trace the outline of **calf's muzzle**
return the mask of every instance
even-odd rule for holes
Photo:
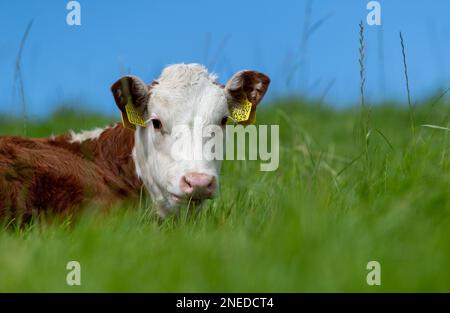
[[[183,193],[187,197],[194,199],[198,199],[211,198],[214,194],[216,190],[217,186],[216,179],[214,176],[202,173],[195,172],[191,172],[182,177],[180,183],[180,188]]]

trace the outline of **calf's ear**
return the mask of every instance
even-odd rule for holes
[[[122,114],[122,119],[125,127],[134,129],[136,124],[137,125],[145,127],[145,121],[147,114],[147,106],[150,95],[150,88],[139,78],[135,76],[124,76],[115,82],[111,87],[112,92],[116,103]]]
[[[229,80],[225,86],[225,89],[227,96],[228,103],[231,115],[238,123],[245,125],[254,123],[256,119],[256,106],[260,103],[266,92],[270,83],[270,78],[266,75],[259,72],[249,70],[245,70],[237,73]]]

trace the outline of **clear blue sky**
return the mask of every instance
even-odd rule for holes
[[[116,109],[108,88],[123,73],[133,73],[150,82],[165,65],[180,62],[209,64],[224,83],[235,71],[247,68],[256,69],[267,73],[273,79],[269,97],[283,96],[292,93],[302,93],[310,97],[324,97],[332,105],[349,105],[357,102],[359,97],[358,22],[367,20],[366,0],[316,0],[312,2],[311,25],[325,17],[324,21],[309,38],[304,59],[300,56],[302,34],[305,22],[305,8],[307,1],[272,1],[245,1],[239,0],[217,1],[206,0],[134,1],[81,0],[81,26],[66,25],[66,0],[32,1],[17,0],[0,3],[0,112],[20,113],[20,99],[13,91],[15,59],[22,35],[29,21],[35,19],[21,59],[25,91],[29,111],[32,116],[48,114],[63,101],[70,101],[97,111],[113,114]],[[405,36],[413,99],[419,99],[428,95],[438,88],[450,86],[450,0],[381,0],[382,28],[365,24],[366,40],[367,96],[369,100],[379,100],[384,98],[405,99],[404,82],[399,36],[400,29]],[[289,81],[288,77],[299,60],[304,61]],[[380,54],[384,59],[384,67],[380,65]],[[382,54],[379,45],[381,37],[383,45]]]

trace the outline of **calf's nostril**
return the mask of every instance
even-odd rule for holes
[[[191,184],[189,180],[186,176],[183,176],[181,179],[180,184],[180,188],[182,192],[187,194],[191,193],[193,189]]]
[[[184,184],[188,187],[192,187],[191,183],[190,182],[186,176],[183,176],[183,180]]]
[[[209,183],[207,187],[209,191],[213,192],[215,189],[216,188],[215,177],[212,177],[212,178]]]

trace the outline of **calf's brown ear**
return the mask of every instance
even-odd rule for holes
[[[265,74],[255,71],[245,70],[237,73],[228,81],[225,87],[231,116],[241,124],[246,125],[254,123],[256,119],[256,106],[260,103],[266,92],[270,83],[270,78]]]
[[[115,82],[111,87],[112,92],[116,103],[122,114],[122,119],[124,126],[129,128],[134,129],[135,125],[144,126],[144,122],[147,116],[147,106],[150,95],[150,88],[139,78],[135,76],[124,76]]]

